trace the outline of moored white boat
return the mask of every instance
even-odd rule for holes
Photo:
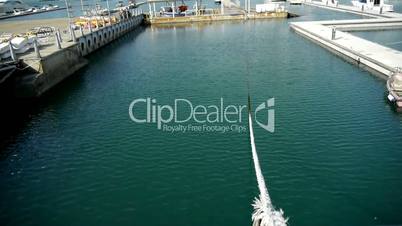
[[[20,15],[24,14],[24,11],[18,10],[14,10],[13,14],[16,15]]]
[[[35,7],[32,7],[28,9],[24,12],[31,13],[35,13],[40,11],[41,10]]]
[[[28,44],[28,39],[25,37],[16,37],[12,39],[11,38],[11,42],[13,46],[15,49],[19,49],[23,47],[27,44]]]
[[[4,43],[0,43],[0,54],[7,53],[5,52],[9,51],[9,43],[7,42],[2,42]]]
[[[301,5],[303,1],[304,0],[289,0],[290,5]]]
[[[12,36],[11,34],[2,34],[0,37],[0,54],[2,54],[9,51],[9,42],[8,44],[9,40],[13,37]]]
[[[264,3],[265,4],[256,4],[256,12],[259,13],[271,12],[280,11],[284,11],[285,8],[283,2],[277,1],[266,0]]]
[[[36,37],[32,35],[31,36],[25,37],[15,37],[11,39],[11,43],[15,52],[15,53],[19,54],[24,53],[33,48],[33,42]],[[10,57],[10,50],[8,41],[3,41],[5,42],[0,43],[0,52],[1,58],[6,58]]]
[[[354,0],[350,2],[352,3],[352,5],[359,8],[359,9],[368,10],[374,10],[380,12],[380,11],[385,12],[394,12],[393,5],[384,3],[384,0]]]
[[[58,5],[47,4],[49,5],[45,5],[40,9],[44,10],[48,10],[46,11],[51,10],[58,8]]]
[[[389,93],[387,97],[389,101],[395,105],[398,109],[398,110],[402,110],[402,72],[398,72],[396,73],[388,79],[387,84],[387,88]]]

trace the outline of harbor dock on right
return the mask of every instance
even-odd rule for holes
[[[329,21],[297,22],[290,23],[290,27],[299,34],[313,41],[323,47],[351,62],[363,67],[364,68],[381,75],[386,79],[396,72],[398,68],[402,68],[402,52],[370,41],[353,35],[345,31],[358,30],[371,30],[380,28],[383,29],[389,29],[402,28],[402,18],[396,19],[373,19],[351,20]]]
[[[401,18],[402,14],[393,12],[388,12],[384,11],[380,8],[376,9],[369,9],[363,6],[364,7],[359,8],[355,6],[349,5],[339,4],[339,2],[335,0],[316,1],[310,0],[304,0],[303,4],[322,8],[330,10],[338,11],[342,12],[351,13],[364,16],[378,18]]]

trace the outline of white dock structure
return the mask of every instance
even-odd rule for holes
[[[290,23],[291,28],[295,30],[298,33],[351,62],[352,62],[372,72],[376,72],[386,79],[394,73],[398,68],[402,68],[402,52],[398,51],[368,40],[363,39],[346,32],[346,31],[383,29],[390,28],[402,28],[402,18],[397,19],[373,19],[351,20],[329,21],[296,22]]]
[[[380,10],[376,10],[366,9],[364,7],[360,9],[357,7],[351,5],[347,5],[339,4],[338,2],[332,3],[330,0],[326,1],[317,1],[307,0],[303,2],[303,4],[327,9],[332,10],[351,13],[375,18],[402,18],[402,14],[397,13],[393,12],[381,12]]]

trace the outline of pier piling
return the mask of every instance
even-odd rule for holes
[[[40,59],[41,57],[38,44],[37,39],[36,37],[33,41],[34,49],[36,57]]]
[[[84,36],[84,32],[82,27],[81,25],[79,29],[80,29],[81,36]]]
[[[57,29],[57,33],[60,43],[64,41],[63,40],[59,29]]]
[[[10,39],[9,41],[9,45],[10,55],[13,61],[17,61],[18,59],[14,50],[13,45]]]
[[[69,27],[70,35],[73,42],[76,42],[76,37],[75,32],[70,23]]]
[[[148,3],[149,9],[149,16],[152,20],[153,16],[151,3]]]
[[[61,45],[58,32],[56,32],[55,35],[56,45],[58,49],[61,49]]]

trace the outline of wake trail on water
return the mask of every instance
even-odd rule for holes
[[[275,210],[271,202],[271,201],[260,166],[255,144],[254,137],[252,119],[251,111],[250,96],[248,97],[249,113],[249,130],[253,161],[255,169],[258,186],[260,194],[259,193],[259,198],[255,197],[252,205],[254,209],[252,216],[253,226],[287,226],[287,219],[285,219],[283,215],[284,213],[281,208],[279,211]]]

